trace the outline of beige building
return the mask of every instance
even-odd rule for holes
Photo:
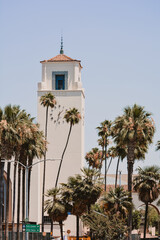
[[[81,61],[70,58],[63,53],[63,47],[61,46],[60,54],[48,60],[41,61],[42,69],[42,80],[38,83],[37,100],[38,111],[37,112],[37,120],[40,125],[40,129],[44,131],[46,118],[45,109],[40,103],[40,97],[49,92],[55,96],[57,103],[54,109],[49,109],[47,142],[48,141],[47,159],[51,159],[53,161],[47,161],[46,166],[46,176],[45,193],[49,188],[54,188],[61,156],[64,149],[69,131],[69,125],[64,118],[65,111],[75,107],[81,113],[81,119],[79,123],[73,126],[68,145],[63,161],[59,178],[59,183],[67,182],[68,177],[80,173],[80,169],[83,167],[84,155],[84,103],[85,99],[84,90],[82,87],[81,76],[81,69],[82,71]],[[32,168],[31,180],[30,199],[29,218],[29,222],[35,223],[41,225],[42,221],[42,192],[43,170],[43,162],[36,164],[39,160],[35,159],[33,164],[35,164]],[[75,228],[76,220],[75,216],[70,215],[64,225],[64,231],[71,230],[71,234],[75,236]],[[13,181],[12,183],[14,168],[14,164],[11,164],[10,198],[9,223],[11,226],[12,217]],[[50,222],[45,212],[44,222],[45,220],[45,231],[50,233]],[[60,233],[58,224],[54,224],[54,235],[59,235]],[[4,178],[4,203],[6,196],[6,172]],[[15,209],[15,224],[17,221],[17,203]],[[22,207],[20,210],[20,223],[22,223]],[[4,204],[4,215],[5,216],[6,209]],[[22,200],[22,190],[21,192],[21,202]],[[16,194],[16,204],[17,202],[17,192]],[[23,229],[21,225],[19,229]],[[18,183],[18,176],[16,181]],[[5,171],[7,170],[5,166]]]
[[[61,49],[61,53],[58,55],[48,60],[41,61],[42,67],[42,81],[38,85],[38,95],[37,101],[38,105],[37,120],[40,125],[40,129],[44,131],[45,123],[45,113],[46,109],[40,104],[40,97],[49,92],[53,94],[56,98],[57,103],[55,109],[49,109],[48,128],[48,134],[47,138],[48,144],[47,159],[55,159],[55,161],[48,161],[46,165],[46,189],[54,188],[59,165],[59,160],[61,157],[67,138],[69,130],[69,125],[63,117],[66,110],[74,107],[77,108],[80,113],[82,118],[79,123],[73,126],[68,146],[64,158],[59,179],[59,183],[66,182],[68,177],[78,173],[83,166],[84,156],[84,101],[85,97],[83,87],[82,89],[81,74],[82,67],[80,61],[71,58],[63,54],[63,49]],[[32,173],[30,215],[30,221],[34,221],[38,224],[41,224],[42,195],[43,163],[35,166]],[[74,217],[70,215],[64,226],[65,231],[69,229],[71,230],[72,234],[75,234]],[[45,216],[45,231],[50,231],[50,224],[49,219]],[[59,233],[59,226],[55,225],[54,229],[57,228]]]

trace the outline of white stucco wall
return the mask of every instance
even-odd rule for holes
[[[57,104],[55,109],[49,109],[48,118],[48,134],[47,138],[48,144],[47,159],[60,159],[66,142],[69,130],[69,124],[65,122],[65,119],[63,119],[64,114],[66,110],[74,107],[78,109],[82,117],[79,124],[73,126],[68,146],[63,161],[59,179],[59,183],[67,182],[68,177],[80,173],[80,169],[83,167],[84,155],[84,90],[82,89],[81,78],[81,68],[78,62],[58,62],[54,63],[42,63],[42,82],[38,84],[38,98],[37,96],[38,111],[37,120],[40,125],[41,130],[43,130],[44,132],[45,124],[46,109],[40,105],[40,97],[50,91],[56,98]],[[30,221],[37,219],[37,223],[41,223],[41,203],[42,189],[43,163],[37,165],[37,167],[33,168],[32,175],[35,175],[32,179],[31,196],[31,202]],[[54,162],[47,162],[46,167],[46,190],[51,188],[55,186],[55,183],[59,165],[59,160]],[[52,72],[68,72],[68,90],[58,90],[52,89]],[[64,225],[64,230],[70,229],[74,235],[75,228],[73,221],[74,218],[71,215]],[[45,231],[50,231],[50,226],[46,227]],[[57,226],[58,232],[59,230]]]

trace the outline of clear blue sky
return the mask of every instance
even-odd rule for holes
[[[85,90],[86,97],[85,134],[85,144],[86,152],[97,145],[97,132],[95,128],[106,119],[114,120],[114,118],[122,113],[124,107],[136,103],[145,106],[146,110],[152,112],[156,123],[156,132],[153,145],[152,145],[144,163],[140,163],[141,165],[160,164],[160,153],[155,152],[155,143],[160,137],[160,0],[140,0],[129,1],[127,0],[98,0],[83,0],[79,1],[73,0],[31,0],[25,1],[19,0],[0,0],[0,25],[1,29],[0,48],[1,55],[0,62],[1,69],[0,74],[0,106],[3,107],[7,104],[18,104],[34,116],[36,116],[37,92],[37,83],[41,81],[41,67],[40,60],[48,59],[55,56],[59,53],[61,31],[63,31],[64,41],[64,50],[66,55],[81,60],[83,67],[82,79]],[[120,168],[125,172],[127,171],[125,163]],[[115,171],[115,164],[112,164],[110,172]]]

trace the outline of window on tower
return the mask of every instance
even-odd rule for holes
[[[65,75],[56,75],[56,79],[55,84],[56,85],[55,88],[57,90],[64,90],[65,88]]]

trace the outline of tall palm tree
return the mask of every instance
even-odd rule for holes
[[[144,240],[146,236],[147,217],[148,211],[148,207],[149,203],[151,203],[155,200],[157,199],[160,194],[160,168],[157,166],[149,166],[151,167],[146,167],[143,169],[139,167],[138,170],[138,174],[134,179],[134,190],[138,192],[139,199],[143,202],[144,202],[146,207],[145,211],[145,215],[144,234]]]
[[[152,119],[151,118],[151,113],[145,111],[144,109],[145,108],[135,104],[134,105],[133,107],[126,107],[122,116],[117,117],[114,122],[112,129],[112,133],[115,143],[121,146],[123,146],[127,148],[127,157],[128,179],[128,190],[130,194],[131,199],[132,197],[132,179],[134,162],[136,158],[135,153],[136,148],[139,146],[144,146],[144,148],[147,152],[148,145],[153,142],[152,141],[155,130],[154,123]],[[129,214],[128,220],[129,234],[128,239],[130,240],[131,238],[132,222],[132,209],[130,209]]]
[[[23,116],[25,112],[24,110],[20,111],[20,107],[19,106],[15,106],[7,105],[4,109],[4,111],[1,110],[1,122],[5,123],[5,128],[7,127],[5,134],[5,137],[3,137],[3,132],[1,132],[1,137],[2,149],[1,147],[2,152],[1,153],[5,151],[5,159],[11,159],[14,154],[15,157],[17,161],[17,154],[15,150],[20,141],[20,136],[18,130],[20,128],[19,124],[22,119],[22,114]],[[8,162],[7,171],[7,190],[6,209],[7,207],[6,216],[6,229],[5,227],[6,233],[6,238],[8,238],[8,211],[9,189],[10,168],[10,162]],[[16,165],[18,164],[15,164],[14,167],[14,171],[13,190],[13,206],[12,225],[12,232],[14,229],[14,219],[15,201],[15,191],[16,181],[15,183],[16,175]],[[8,139],[10,141],[7,143]],[[7,152],[7,156],[6,154]]]
[[[27,163],[32,164],[32,162],[35,157],[40,158],[43,156],[44,156],[44,152],[46,151],[46,142],[43,135],[43,132],[39,130],[39,125],[33,123],[33,119],[32,118],[27,121],[23,123],[21,137],[22,135],[22,140],[20,148],[19,160],[23,165],[27,166],[29,164]],[[20,207],[20,198],[21,178],[21,173],[22,169],[20,165],[19,164],[18,175],[18,193],[17,212],[17,235],[19,231],[20,211],[19,213]],[[30,177],[28,180],[28,194],[30,191]],[[22,184],[22,189],[25,188],[25,181],[23,181]],[[28,200],[28,204],[30,200],[29,198],[30,194],[29,193]],[[24,205],[22,201],[22,210],[24,207]],[[27,215],[29,216],[29,212]]]
[[[39,125],[37,124],[32,124],[30,127],[32,134],[31,139],[28,141],[26,150],[27,156],[27,160],[29,168],[28,179],[28,210],[29,212],[30,202],[30,191],[31,175],[33,160],[35,158],[39,159],[43,157],[41,156],[44,156],[46,149],[46,142],[44,138],[43,132],[39,130]],[[29,217],[29,213],[28,211],[28,215]]]
[[[105,192],[106,190],[107,180],[106,176],[107,178],[107,147],[110,135],[111,135],[111,130],[112,122],[108,120],[104,120],[106,121],[101,122],[99,127],[97,127],[98,131],[98,136],[100,136],[102,141],[101,142],[103,154],[103,158],[105,159]]]
[[[19,141],[15,143],[14,152],[15,161],[14,166],[13,183],[13,197],[12,214],[12,240],[14,240],[15,239],[14,230],[15,232],[14,227],[15,209],[15,204],[16,204],[15,200],[16,192],[16,183],[17,165],[18,160],[19,162],[20,149],[23,141],[22,136],[23,131],[22,130],[24,123],[30,119],[30,115],[26,113],[27,112],[23,109],[21,110],[19,106],[15,106],[11,107],[13,108],[12,122],[14,122],[14,127],[17,133],[20,137],[20,139]]]
[[[48,118],[48,113],[49,107],[52,108],[54,108],[56,104],[56,100],[54,95],[50,93],[46,93],[45,95],[41,96],[40,101],[41,105],[44,107],[46,107],[46,114],[45,131],[45,139],[47,142],[47,134]],[[46,152],[45,150],[44,161],[43,176],[42,193],[42,232],[44,232],[44,202],[45,186],[45,182],[46,166]]]
[[[85,169],[85,168],[81,171],[83,172],[83,176],[82,176],[78,174],[74,177],[69,177],[68,180],[67,184],[62,184],[62,196],[65,200],[67,202],[71,205],[70,206],[72,214],[76,216],[76,239],[79,240],[79,217],[85,212],[90,211],[90,206],[96,202],[99,197],[102,190],[102,189],[99,184],[94,177],[96,175],[100,173],[98,172],[93,169]]]
[[[14,231],[14,225],[15,205],[16,183],[16,170],[17,166],[16,162],[21,160],[24,164],[26,160],[26,155],[27,147],[26,142],[33,146],[33,136],[34,134],[35,144],[34,142],[36,148],[39,148],[38,135],[35,135],[35,131],[31,130],[36,128],[37,133],[42,136],[41,141],[43,143],[44,149],[46,144],[42,133],[34,123],[33,125],[33,118],[23,110],[20,110],[20,106],[13,106],[9,105],[4,108],[4,111],[0,110],[0,158],[10,160],[13,156],[15,157],[13,187],[13,198],[12,227],[12,231]],[[7,187],[6,210],[7,208],[6,215],[6,238],[8,238],[8,212],[9,190],[10,168],[10,162],[8,162],[7,167]],[[19,224],[20,218],[19,220],[20,198],[20,191],[21,167],[19,167],[18,172],[18,191],[17,214],[17,232],[19,232]],[[2,203],[3,193],[0,197]],[[31,154],[32,149],[28,150]],[[1,179],[3,179],[3,175],[1,175]],[[14,240],[14,234],[12,234],[13,238]],[[3,174],[2,170],[0,174]],[[1,189],[3,187],[1,184]],[[1,167],[1,170],[4,165]],[[19,238],[19,235],[16,237]],[[24,205],[23,207],[22,209],[24,209]],[[2,220],[1,215],[0,218]]]
[[[63,220],[64,222],[67,218],[68,214],[67,202],[66,204],[61,197],[61,193],[60,189],[54,188],[48,190],[46,195],[49,199],[45,201],[45,211],[47,211],[48,215],[49,215],[53,222],[59,222],[60,230],[61,239],[63,239]]]
[[[125,157],[126,159],[127,153],[127,148],[126,146],[122,146],[122,147],[117,145],[114,149],[113,151],[116,156],[118,157],[116,171],[115,185],[115,189],[117,187],[117,183],[118,173],[120,159],[122,162]],[[147,151],[147,146],[141,145],[136,145],[136,147],[134,151],[136,161],[137,160],[141,160],[145,159],[145,154]]]
[[[62,164],[64,156],[65,153],[69,142],[69,140],[71,133],[72,127],[76,124],[78,124],[81,118],[81,116],[79,112],[76,108],[73,108],[69,110],[66,110],[64,117],[64,118],[66,121],[66,122],[70,124],[69,132],[68,134],[66,143],[64,149],[62,153],[61,160],[60,162],[58,171],[55,185],[55,189],[57,186],[59,177]]]
[[[8,126],[8,128],[5,134],[5,142],[3,143],[7,144],[6,147],[8,148],[7,150],[9,154],[7,158],[5,159],[11,160],[14,154],[14,148],[16,144],[19,140],[19,137],[15,128],[15,114],[16,116],[15,110],[16,106],[7,105],[4,109],[3,116],[3,118],[6,122]],[[5,234],[6,240],[8,239],[8,232],[9,214],[9,190],[10,172],[11,164],[8,160],[7,167],[7,188],[6,193],[7,191],[6,198],[6,209],[5,226]]]

